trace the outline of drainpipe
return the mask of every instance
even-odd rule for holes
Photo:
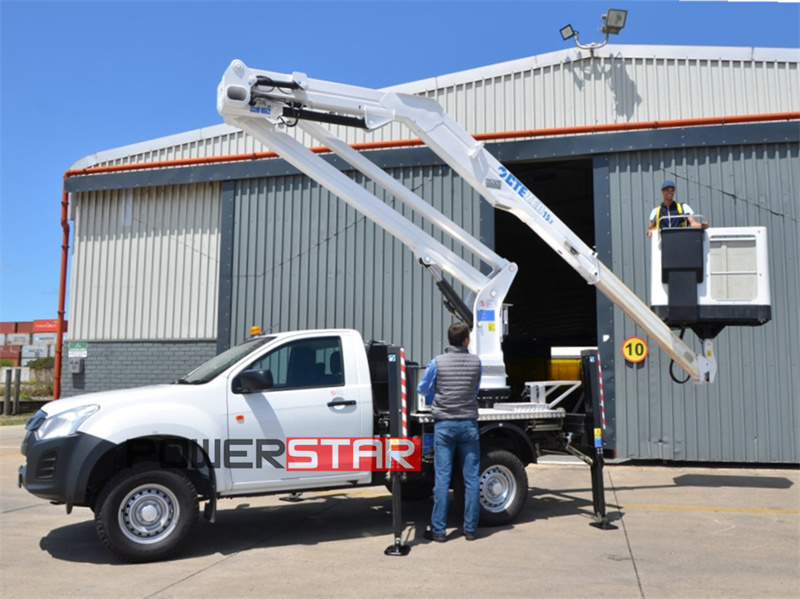
[[[68,173],[65,173],[62,191],[61,210],[62,242],[59,295],[57,316],[56,339],[54,371],[53,399],[60,399],[62,366],[63,360],[63,349],[64,320],[66,288],[66,279],[70,229],[68,217],[68,194],[65,187]]]

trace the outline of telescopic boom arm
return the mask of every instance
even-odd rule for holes
[[[483,386],[489,388],[506,386],[502,354],[503,302],[516,272],[516,266],[495,253],[316,122],[359,127],[371,131],[396,121],[404,123],[494,207],[511,213],[524,222],[589,283],[594,285],[652,337],[696,382],[712,382],[717,368],[710,345],[705,343],[704,354],[697,354],[664,324],[654,312],[598,260],[594,252],[507,169],[433,100],[413,95],[387,92],[312,79],[302,73],[284,74],[248,68],[237,59],[227,69],[218,88],[217,109],[229,125],[238,126],[402,241],[418,256],[424,265],[438,268],[459,280],[474,293],[472,349],[484,363]],[[376,197],[278,128],[286,124],[295,124],[477,255],[492,268],[492,273],[486,276]]]

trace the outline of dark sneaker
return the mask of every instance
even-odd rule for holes
[[[435,542],[439,542],[441,543],[446,542],[447,538],[446,534],[435,533],[431,530],[427,530],[423,533],[423,537],[427,540],[431,540]]]
[[[467,541],[472,541],[477,540],[478,536],[476,531],[464,531],[464,536]]]

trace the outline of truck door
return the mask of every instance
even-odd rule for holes
[[[263,392],[243,393],[237,386],[235,376],[229,389],[228,412],[229,443],[236,456],[229,460],[234,491],[294,489],[357,481],[369,482],[371,472],[337,471],[290,471],[286,469],[285,445],[287,437],[357,437],[365,435],[363,422],[371,421],[371,403],[355,380],[357,373],[348,339],[338,335],[291,339],[252,362],[245,369],[270,370],[275,386]],[[368,418],[364,419],[364,410],[369,410]]]

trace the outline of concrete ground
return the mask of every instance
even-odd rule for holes
[[[18,448],[23,434],[22,426],[0,426],[0,596],[6,599],[29,597],[167,598],[176,597],[650,597],[800,597],[800,472],[795,468],[707,468],[617,464],[605,469],[607,515],[617,530],[599,530],[593,527],[589,467],[565,461],[528,467],[531,499],[515,525],[483,530],[477,542],[466,542],[453,520],[449,541],[441,545],[421,539],[430,511],[430,501],[403,504],[404,540],[412,549],[406,557],[386,557],[383,550],[391,543],[391,500],[382,486],[349,493],[310,493],[294,504],[272,497],[222,500],[216,525],[201,519],[189,545],[177,559],[163,563],[132,565],[119,562],[97,541],[91,511],[80,507],[70,514],[17,488],[16,467],[23,462]]]

